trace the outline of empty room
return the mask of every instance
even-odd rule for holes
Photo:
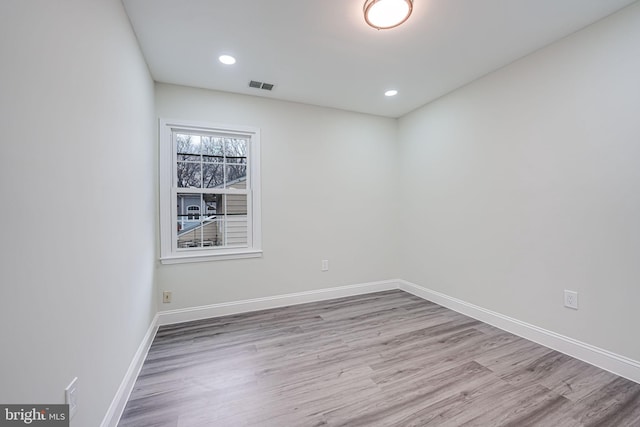
[[[1,214],[5,225],[0,271],[0,425],[65,425],[74,427],[319,426],[640,426],[640,0],[249,0],[1,0],[0,5],[0,109],[2,113]]]

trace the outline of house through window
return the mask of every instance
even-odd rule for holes
[[[187,216],[188,220],[194,220],[194,219],[198,220],[200,216],[199,214],[200,208],[201,207],[192,205],[187,207]],[[184,215],[185,214],[181,215],[184,216]]]

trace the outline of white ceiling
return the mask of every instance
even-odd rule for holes
[[[391,30],[376,30],[367,26],[362,15],[363,0],[123,0],[151,72],[156,81],[299,102],[392,117],[398,117],[473,80],[574,32],[630,4],[636,0],[414,0],[414,13],[404,25]],[[276,84],[272,92],[248,87],[250,79]],[[237,57],[236,65],[224,66],[216,60],[223,52]],[[398,96],[391,98],[383,96],[386,89],[398,89]]]

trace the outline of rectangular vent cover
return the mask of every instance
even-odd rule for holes
[[[270,91],[274,88],[274,84],[267,83],[251,80],[249,83],[249,87],[256,88]]]

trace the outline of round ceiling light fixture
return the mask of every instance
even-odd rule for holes
[[[413,5],[413,0],[366,0],[363,8],[365,21],[372,27],[378,29],[388,29],[396,27],[400,25],[406,21],[412,13]]]
[[[393,89],[389,90],[387,90],[384,94],[385,96],[390,97],[394,96],[398,94],[398,91]]]

